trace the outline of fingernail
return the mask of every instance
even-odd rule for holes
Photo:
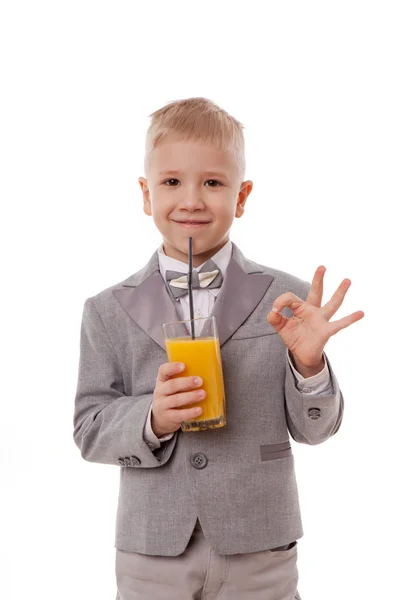
[[[178,367],[179,371],[180,371],[184,370],[185,366],[183,363],[179,363]]]
[[[197,396],[200,398],[204,398],[205,396],[206,395],[204,390],[200,390],[197,392]]]
[[[197,387],[198,386],[202,385],[203,381],[201,377],[195,377],[194,379],[194,383]]]
[[[272,310],[272,312],[278,312],[278,310],[275,306]]]

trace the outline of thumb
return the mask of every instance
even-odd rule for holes
[[[268,322],[278,331],[283,327],[287,319],[277,311],[279,310],[275,307],[268,313],[267,318]]]

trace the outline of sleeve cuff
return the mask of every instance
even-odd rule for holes
[[[313,394],[320,393],[331,393],[332,387],[331,377],[329,371],[325,354],[323,352],[324,364],[322,371],[313,376],[306,378],[301,375],[295,368],[289,354],[287,349],[287,359],[290,365],[292,371],[297,381],[297,387],[301,392],[306,394],[309,393]]]
[[[173,437],[174,433],[167,434],[158,438],[154,433],[151,426],[151,418],[152,406],[150,406],[147,417],[143,434],[144,439],[146,443],[151,450],[154,450],[160,447],[162,442],[170,440]]]

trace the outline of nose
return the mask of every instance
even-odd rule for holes
[[[199,210],[203,210],[205,207],[200,188],[195,186],[191,186],[187,188],[184,188],[181,203],[181,208],[190,211]]]

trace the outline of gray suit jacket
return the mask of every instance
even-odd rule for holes
[[[143,430],[151,402],[159,366],[167,361],[161,324],[179,320],[175,304],[160,275],[157,251],[142,270],[85,301],[81,329],[79,372],[74,418],[74,439],[84,460],[120,466],[120,486],[116,524],[115,547],[121,550],[153,555],[173,556],[181,554],[187,546],[198,516],[206,538],[218,554],[254,552],[287,544],[303,535],[290,435],[297,442],[311,444],[323,443],[339,429],[343,412],[343,397],[335,398],[338,384],[326,355],[334,388],[333,395],[307,395],[299,392],[286,357],[286,348],[275,330],[265,319],[276,297],[289,290],[305,300],[311,285],[284,272],[259,265],[246,259],[233,243],[233,254],[212,314],[216,316],[220,339],[226,397],[227,424],[224,428],[200,432],[178,432],[157,450],[151,451],[143,438]],[[284,308],[284,314],[291,315],[291,310]]]

